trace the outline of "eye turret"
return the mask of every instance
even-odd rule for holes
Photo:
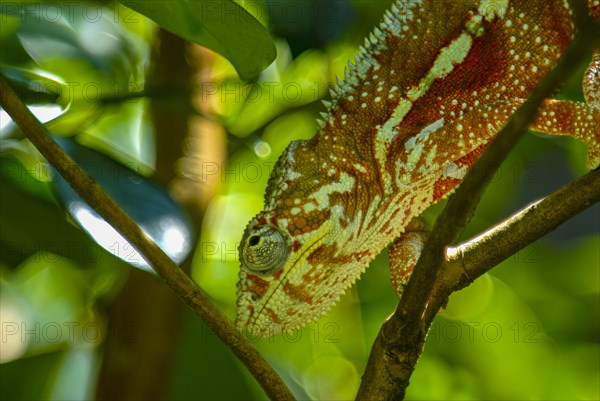
[[[246,233],[243,238],[239,249],[242,266],[253,272],[264,273],[269,273],[283,266],[289,254],[288,245],[282,233],[276,228],[270,225],[264,225],[251,230]]]

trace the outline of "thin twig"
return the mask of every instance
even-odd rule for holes
[[[55,142],[41,123],[29,110],[13,90],[4,76],[0,74],[0,103],[13,120],[29,138],[32,143],[48,161],[71,186],[79,196],[87,202],[91,207],[132,244],[149,263],[163,280],[168,284],[178,297],[194,310],[232,351],[248,369],[271,399],[294,400],[293,395],[281,378],[256,349],[252,347],[230,322],[215,306],[206,293],[199,288],[141,229],[98,184],[73,161]]]

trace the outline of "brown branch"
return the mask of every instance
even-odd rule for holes
[[[455,247],[449,247],[446,252],[446,260],[443,267],[443,274],[436,284],[442,288],[434,290],[434,293],[443,293],[455,291],[465,287],[499,263],[540,238],[571,218],[596,203],[600,202],[600,169],[596,169],[580,177],[553,193],[521,210],[489,230]]]
[[[233,352],[248,369],[271,399],[293,400],[294,397],[281,378],[256,349],[252,347],[230,322],[215,306],[206,293],[199,288],[141,229],[96,182],[75,163],[56,143],[50,136],[45,128],[29,110],[13,90],[4,76],[0,74],[0,103],[13,120],[29,138],[32,143],[72,187],[79,196],[83,199],[101,216],[127,239],[143,256],[180,299],[192,308]]]
[[[440,287],[444,290],[436,293],[438,282],[443,278],[444,250],[447,245],[455,242],[468,223],[487,184],[506,156],[531,124],[542,101],[553,93],[575,68],[586,60],[600,41],[600,24],[589,23],[590,28],[577,37],[554,68],[538,83],[527,100],[511,117],[506,125],[498,134],[487,150],[475,164],[438,218],[396,310],[392,317],[384,323],[374,343],[358,394],[356,399],[403,399],[411,376],[423,348],[431,322],[454,288],[450,286]],[[488,174],[479,174],[482,170]]]

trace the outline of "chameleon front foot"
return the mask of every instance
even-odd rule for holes
[[[396,294],[400,298],[404,287],[407,283],[420,255],[429,232],[428,224],[420,217],[415,217],[406,228],[405,232],[392,243],[388,250],[390,265],[391,280]]]

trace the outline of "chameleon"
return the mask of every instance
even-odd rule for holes
[[[564,52],[576,33],[572,10],[566,0],[483,0],[479,1],[397,0],[358,50],[354,63],[350,62],[343,77],[333,87],[317,132],[310,140],[292,141],[274,166],[266,188],[264,209],[248,223],[239,246],[240,263],[236,326],[254,336],[265,337],[297,329],[321,317],[359,277],[377,254],[389,246],[392,281],[399,295],[419,255],[418,236],[422,227],[417,218],[424,210],[452,192],[495,135]],[[584,102],[546,99],[530,129],[541,133],[572,136],[588,144],[588,168],[597,168],[600,163],[600,52],[595,53],[583,79]],[[600,19],[600,0],[587,0],[593,16]]]

